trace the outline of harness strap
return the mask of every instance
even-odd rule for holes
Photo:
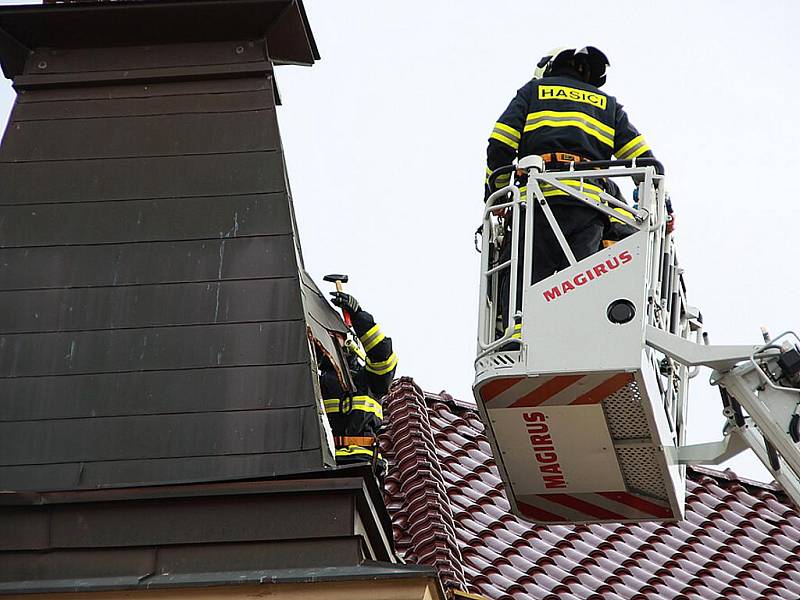
[[[353,445],[365,447],[370,447],[374,445],[375,441],[375,437],[371,436],[334,436],[334,442],[336,446],[349,446]]]

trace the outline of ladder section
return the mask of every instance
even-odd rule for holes
[[[800,405],[800,341],[793,332],[787,332],[753,353],[748,361],[719,376],[716,382],[721,388],[725,406],[723,413],[728,419],[727,433],[738,435],[754,452],[790,497],[796,506],[800,507],[800,418],[798,411]]]

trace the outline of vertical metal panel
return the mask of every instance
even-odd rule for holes
[[[0,30],[30,47],[24,74],[15,62],[19,47],[1,46],[7,74],[13,75],[20,94],[0,150],[0,410],[0,488],[35,490],[150,484],[268,476],[323,467],[319,421],[300,286],[293,224],[277,122],[266,33],[277,18],[298,9],[287,2],[130,3],[63,10],[47,7],[0,10]],[[282,47],[302,62],[308,51],[296,49],[284,34],[299,24],[287,21],[282,27]],[[143,26],[157,18],[162,27]]]

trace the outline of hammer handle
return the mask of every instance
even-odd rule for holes
[[[352,322],[351,317],[347,310],[342,307],[342,313],[343,319],[345,323],[348,327],[352,327]],[[335,280],[335,284],[337,292],[344,292],[344,286],[340,280]]]

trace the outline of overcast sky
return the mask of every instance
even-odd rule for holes
[[[322,58],[313,68],[283,67],[276,72],[283,102],[279,115],[306,266],[321,286],[324,273],[345,272],[351,276],[350,290],[393,337],[400,360],[399,374],[412,376],[424,389],[470,399],[474,370],[479,255],[473,249],[473,233],[480,220],[486,140],[491,127],[519,87],[529,80],[540,56],[554,46],[594,44],[606,52],[612,64],[604,91],[618,98],[665,166],[678,223],[677,242],[691,303],[701,308],[713,343],[759,343],[762,323],[774,334],[800,326],[796,230],[800,214],[792,174],[800,163],[798,88],[795,66],[800,49],[796,26],[800,19],[800,3],[782,2],[572,2],[406,0],[402,2],[304,0]],[[707,385],[707,371],[690,386],[690,442],[711,441],[719,436],[723,423],[717,391]],[[730,463],[741,476],[769,479],[751,455]],[[0,122],[5,123],[15,96],[6,81],[0,91]]]

